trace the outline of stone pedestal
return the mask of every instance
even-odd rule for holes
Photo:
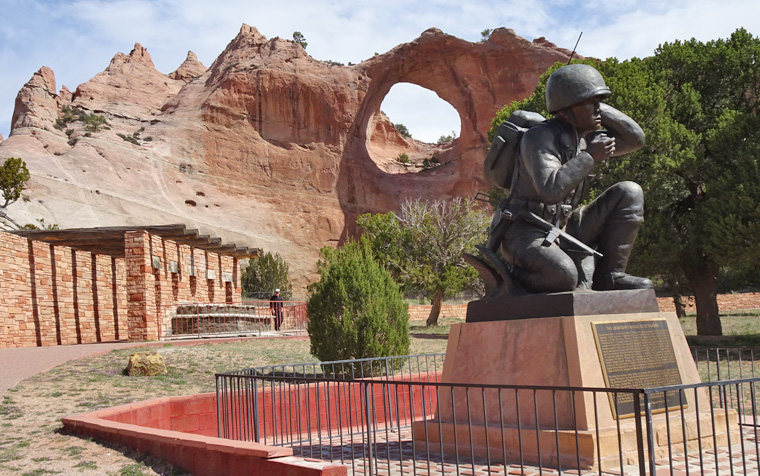
[[[659,312],[655,292],[649,288],[639,290],[628,290],[597,292],[591,291],[536,294],[530,294],[516,297],[507,295],[502,295],[492,298],[473,301],[468,304],[466,322],[475,322],[496,321],[550,317],[620,314]]]
[[[658,324],[664,333],[666,322],[678,375],[682,384],[701,382],[698,373],[675,313],[641,312],[625,314],[582,315],[483,322],[469,322],[452,326],[441,381],[447,384],[465,384],[472,387],[441,387],[435,420],[417,423],[413,429],[416,446],[421,449],[427,444],[450,454],[488,456],[493,461],[520,461],[520,452],[525,463],[538,463],[538,447],[540,443],[542,465],[557,465],[557,447],[564,467],[596,468],[601,460],[603,468],[619,466],[621,448],[625,463],[636,459],[636,419],[632,414],[618,418],[608,394],[579,391],[528,390],[480,388],[484,385],[608,388],[593,325],[616,323]],[[735,412],[715,412],[717,418],[713,423],[707,394],[699,391],[696,402],[694,390],[683,393],[686,400],[683,411],[689,445],[696,445],[697,420],[699,424],[703,449],[713,447],[713,437],[710,428],[719,428],[716,438],[719,446],[725,440],[727,427],[733,441],[739,438]],[[667,429],[665,411],[654,416],[656,456],[667,455],[667,439],[660,436]],[[671,444],[681,441],[681,409],[671,410]],[[627,388],[644,388],[646,385],[631,385]],[[638,352],[652,352],[652,349],[642,348]],[[618,447],[618,424],[621,441]]]

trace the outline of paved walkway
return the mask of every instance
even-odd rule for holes
[[[295,455],[335,462],[347,466],[349,475],[403,476],[408,475],[473,476],[556,476],[564,475],[583,476],[624,476],[641,474],[638,466],[611,467],[602,471],[589,469],[579,471],[572,469],[560,471],[552,468],[515,464],[489,463],[480,459],[473,461],[465,457],[460,460],[453,456],[442,458],[438,448],[416,449],[409,429],[387,433],[381,431],[373,433],[372,441],[375,453],[373,459],[369,458],[365,437],[361,434],[320,439],[319,441],[303,441],[292,447]],[[700,456],[699,452],[690,453],[688,457],[678,453],[676,447],[671,458],[663,458],[655,462],[655,476],[691,476],[700,475],[727,476],[760,475],[757,452],[758,448],[754,435],[744,434],[744,441],[730,447],[722,447],[716,451],[705,448]]]

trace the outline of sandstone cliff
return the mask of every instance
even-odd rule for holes
[[[488,189],[480,172],[487,145],[486,133],[495,112],[506,103],[530,95],[541,73],[557,61],[566,61],[570,53],[540,38],[531,43],[507,29],[496,29],[486,43],[471,43],[430,28],[415,40],[355,65],[342,66],[312,58],[297,44],[287,40],[265,38],[253,27],[245,25],[208,69],[191,52],[177,70],[167,75],[156,70],[147,50],[138,43],[129,55],[116,54],[107,69],[73,91],[57,91],[53,71],[43,66],[18,93],[10,137],[0,143],[0,157],[23,157],[33,175],[25,199],[10,207],[9,214],[21,224],[40,219],[66,227],[176,223],[181,222],[231,241],[282,254],[290,265],[293,280],[300,286],[313,279],[319,247],[340,242],[354,231],[351,226],[357,214],[393,210],[406,198],[438,198],[471,195]],[[442,147],[402,138],[379,109],[393,84],[410,82],[431,90],[458,110],[461,120],[460,138]],[[417,164],[434,154],[441,164],[426,170]],[[401,165],[394,159],[404,151],[414,160],[412,165]]]

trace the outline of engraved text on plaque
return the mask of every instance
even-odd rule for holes
[[[606,384],[610,388],[639,389],[682,384],[666,319],[652,320],[620,321],[592,323],[595,338]],[[633,395],[619,392],[617,396],[609,394],[613,412],[619,417],[634,416]],[[664,410],[666,406],[666,397],[664,393],[658,392],[649,396],[652,410]],[[680,408],[681,398],[678,391],[667,392],[667,408]]]

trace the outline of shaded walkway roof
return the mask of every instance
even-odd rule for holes
[[[173,224],[169,225],[100,227],[92,228],[76,228],[52,230],[16,230],[9,232],[19,236],[60,246],[65,246],[95,254],[109,255],[115,257],[125,257],[124,236],[126,232],[135,231],[144,231],[171,241],[227,256],[232,256],[238,258],[254,258],[259,256],[258,248],[239,247],[235,244],[223,244],[221,238],[204,235],[200,235],[198,230],[194,229],[188,230],[184,224]]]

